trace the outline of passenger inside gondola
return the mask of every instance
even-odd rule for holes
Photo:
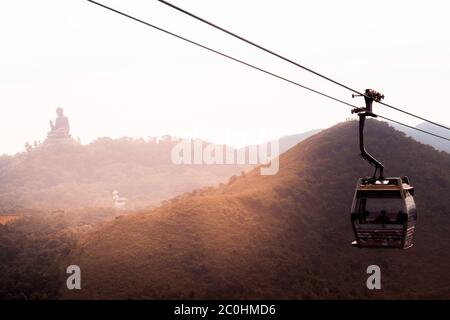
[[[384,210],[382,210],[380,215],[375,219],[375,223],[386,224],[390,223],[390,219],[389,218],[386,214],[386,211]]]

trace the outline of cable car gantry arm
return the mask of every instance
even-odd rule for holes
[[[372,179],[376,179],[380,180],[384,179],[383,173],[384,165],[370,154],[366,150],[364,140],[364,131],[365,121],[366,117],[377,117],[372,111],[372,106],[374,101],[380,102],[385,96],[376,91],[372,89],[366,89],[365,95],[357,95],[353,94],[352,97],[360,96],[364,96],[366,107],[364,108],[356,108],[352,110],[352,114],[357,113],[359,117],[359,139],[360,145],[361,157],[367,161],[373,166],[375,167],[375,171]],[[379,174],[378,179],[376,175],[379,169]]]

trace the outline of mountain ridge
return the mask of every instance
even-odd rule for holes
[[[413,129],[405,127],[401,125],[396,124],[392,124],[393,127],[400,131],[404,132],[407,136],[411,137],[417,141],[431,146],[440,151],[444,151],[445,152],[450,153],[450,143],[447,141],[441,139]],[[448,130],[443,129],[432,124],[425,122],[421,122],[423,123],[418,124],[415,128],[433,133],[444,137],[448,137]]]
[[[158,140],[154,138],[149,141],[129,138],[113,139],[105,137],[98,139],[84,146],[76,142],[54,145],[39,144],[13,156],[0,156],[0,211],[8,211],[21,210],[25,208],[56,209],[79,207],[109,207],[113,204],[112,191],[118,190],[121,196],[127,197],[132,208],[149,207],[159,205],[162,201],[194,189],[225,182],[229,177],[250,169],[254,165],[246,164],[209,165],[205,166],[193,165],[175,165],[171,159],[171,151],[181,139],[165,135]],[[279,138],[279,152],[281,153],[290,148],[298,142],[318,132],[318,129],[302,133]],[[248,153],[248,147],[231,150]],[[199,140],[204,145],[215,144]]]

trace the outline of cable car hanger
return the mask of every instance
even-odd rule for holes
[[[372,106],[374,101],[379,102],[384,99],[384,95],[372,89],[366,89],[364,95],[360,94],[352,94],[352,98],[363,96],[365,101],[366,107],[364,108],[354,108],[350,113],[357,113],[359,117],[359,137],[360,145],[361,157],[367,161],[376,168],[372,178],[374,180],[383,180],[384,178],[383,174],[384,166],[380,161],[375,158],[369,153],[367,152],[365,147],[364,132],[365,121],[366,117],[372,117],[376,118],[378,116],[372,112]],[[379,169],[379,177],[376,176]]]

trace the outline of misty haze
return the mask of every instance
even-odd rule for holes
[[[445,96],[450,78],[450,45],[447,39],[449,2],[437,0],[432,6],[420,1],[401,3],[358,1],[339,2],[322,0],[311,3],[246,0],[238,5],[228,1],[174,1],[171,6],[163,1],[89,1],[23,0],[0,4],[0,30],[4,30],[0,55],[0,300],[71,300],[86,299],[201,300],[450,299],[450,113]],[[381,279],[370,280],[371,269],[381,273]],[[208,24],[183,9],[215,23]],[[368,19],[366,10],[378,19]]]

